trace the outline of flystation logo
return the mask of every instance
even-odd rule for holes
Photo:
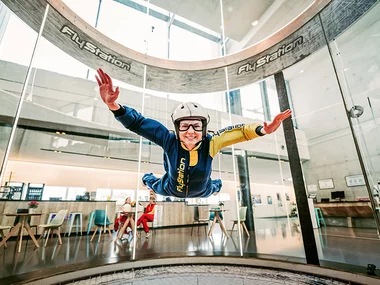
[[[125,70],[130,71],[131,66],[130,64],[117,59],[117,57],[111,54],[109,54],[103,51],[93,43],[83,40],[81,40],[77,32],[67,26],[62,26],[61,31],[62,34],[69,36],[72,41],[77,44],[79,48],[83,50],[83,49],[95,55],[101,59],[118,67]]]
[[[258,68],[263,66],[271,62],[292,51],[298,46],[302,44],[303,42],[303,36],[300,36],[292,42],[288,44],[285,44],[282,46],[275,52],[264,56],[252,63],[247,63],[239,67],[238,68],[237,75],[239,75],[244,72],[255,72]]]

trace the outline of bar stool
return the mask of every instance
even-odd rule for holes
[[[82,212],[71,212],[70,217],[71,218],[69,230],[68,235],[69,237],[70,235],[73,227],[77,228],[76,229],[76,233],[78,236],[78,227],[80,231],[81,236],[82,234]],[[74,226],[74,221],[76,221],[76,223]]]
[[[326,226],[326,225],[322,212],[320,208],[315,208],[315,214],[318,226],[319,228],[322,221],[323,224],[325,228]]]

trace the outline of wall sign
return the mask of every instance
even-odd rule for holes
[[[320,189],[331,189],[335,188],[334,186],[333,179],[331,178],[327,179],[324,179],[318,180],[318,184]]]
[[[363,186],[365,185],[365,181],[363,175],[361,174],[357,174],[359,175],[355,175],[347,176],[345,177],[347,186],[350,187],[359,186]]]

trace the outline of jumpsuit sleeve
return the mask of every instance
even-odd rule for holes
[[[220,130],[212,136],[210,143],[210,156],[213,157],[217,154],[219,150],[223,148],[231,145],[237,143],[246,141],[251,140],[258,137],[263,136],[260,132],[262,125],[255,123],[250,124],[241,124],[224,128],[224,129]]]
[[[120,115],[115,114],[115,118],[122,123],[124,127],[137,134],[151,141],[165,149],[170,138],[170,132],[164,125],[157,121],[152,119],[146,118],[142,115],[132,108],[125,106],[122,107],[126,110],[124,114]]]

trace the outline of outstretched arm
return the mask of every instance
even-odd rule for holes
[[[263,134],[269,134],[275,132],[283,121],[291,116],[292,111],[288,109],[283,112],[277,115],[276,116],[272,122],[268,124],[269,123],[264,122],[264,125],[260,132]]]
[[[99,76],[95,75],[97,82],[99,86],[99,91],[103,102],[107,105],[110,110],[115,111],[119,109],[121,109],[120,108],[119,104],[115,103],[119,95],[119,87],[116,87],[115,91],[113,91],[113,87],[112,80],[109,75],[104,72],[100,67],[97,71],[98,75]]]
[[[95,76],[99,86],[99,90],[102,100],[114,114],[117,120],[121,122],[126,128],[137,134],[142,136],[151,141],[157,144],[165,149],[171,146],[167,143],[170,139],[170,133],[166,127],[159,122],[145,117],[132,108],[119,105],[116,101],[119,95],[119,87],[113,90],[112,78],[100,68],[97,71],[99,76]]]
[[[242,124],[238,125],[229,127],[221,130],[214,134],[210,142],[210,156],[213,157],[217,154],[219,150],[230,145],[241,142],[251,140],[264,135],[272,133],[277,130],[280,125],[282,121],[291,116],[291,110],[286,110],[276,116],[272,122],[268,124],[264,121],[264,126],[254,123],[245,125],[246,124]]]

